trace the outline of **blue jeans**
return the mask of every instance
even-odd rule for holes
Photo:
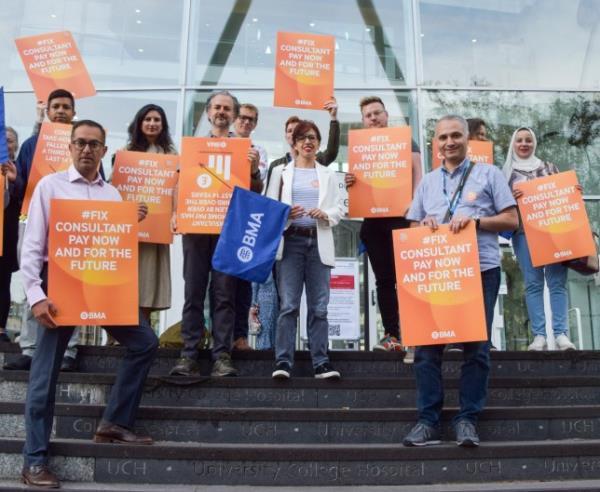
[[[544,277],[548,286],[550,297],[550,302],[552,314],[552,327],[555,336],[567,333],[568,295],[566,284],[567,278],[567,268],[560,263],[537,267],[533,267],[526,239],[524,233],[517,233],[512,238],[513,248],[524,277],[525,285],[525,298],[532,332],[534,336],[546,336],[546,321],[544,309]]]
[[[489,352],[489,341],[482,342],[463,343],[463,363],[461,367],[461,373],[459,389],[459,399],[460,409],[453,423],[463,420],[467,420],[476,423],[478,415],[482,410],[486,401],[490,367]],[[417,389],[417,405],[419,422],[432,426],[438,426],[443,405],[444,395],[441,366],[443,357],[444,344],[421,346],[416,348],[414,366]],[[500,283],[500,267],[481,272],[486,323],[489,340],[491,331],[494,309]]]
[[[276,325],[279,313],[279,300],[274,278],[272,272],[264,284],[252,283],[253,295],[253,299],[252,303],[257,305],[259,309],[258,317],[261,324],[261,330],[259,334],[256,338],[256,349],[261,350],[273,349],[275,342]]]
[[[277,266],[277,279],[280,298],[280,312],[277,325],[275,344],[276,362],[286,362],[293,366],[296,338],[297,323],[303,286],[306,288],[307,310],[307,333],[310,346],[313,368],[317,367],[329,360],[327,353],[328,345],[328,328],[327,312],[330,290],[330,276],[331,268],[321,262],[317,246],[317,239],[303,236],[289,235],[285,239],[283,256]]]

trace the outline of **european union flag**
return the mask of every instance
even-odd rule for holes
[[[8,162],[9,158],[6,137],[5,111],[3,87],[0,87],[0,163],[4,163]]]
[[[239,187],[235,187],[231,199],[224,223],[212,260],[212,265],[215,270],[253,282],[264,283],[272,270],[278,248],[290,210],[290,206]]]

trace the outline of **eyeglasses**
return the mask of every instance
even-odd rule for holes
[[[243,122],[254,123],[256,122],[256,118],[248,116],[242,115],[241,115],[237,118]]]
[[[76,139],[71,142],[75,148],[79,151],[83,151],[88,145],[91,151],[96,152],[104,147],[104,143],[97,140],[89,140],[89,141],[82,139]]]
[[[296,139],[296,141],[301,142],[305,141],[314,142],[318,140],[316,135],[309,134],[309,135],[298,136]]]

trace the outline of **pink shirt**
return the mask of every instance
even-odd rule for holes
[[[34,191],[30,204],[27,223],[24,235],[20,261],[20,268],[28,301],[31,306],[47,298],[41,286],[42,282],[40,275],[43,265],[48,259],[48,235],[50,202],[53,198],[64,199],[114,201],[122,201],[121,197],[117,189],[102,180],[99,174],[91,183],[87,180],[71,165],[68,170],[46,176],[40,180]]]

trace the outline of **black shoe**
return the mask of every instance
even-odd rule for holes
[[[330,363],[326,362],[317,367],[315,370],[315,378],[320,379],[340,379],[341,377],[340,373],[334,369]]]
[[[441,443],[440,436],[440,431],[436,428],[419,422],[410,431],[403,440],[403,445],[408,447],[433,445]]]
[[[11,339],[10,338],[6,332],[2,332],[1,334],[0,332],[0,342],[11,343]]]
[[[60,371],[65,372],[76,372],[78,368],[78,364],[75,358],[69,356],[65,356],[63,359],[61,366]]]
[[[286,361],[281,361],[276,363],[274,372],[272,374],[272,379],[289,379],[291,375],[291,365]]]
[[[27,355],[20,355],[17,359],[12,362],[4,364],[3,369],[8,370],[23,370],[28,371],[31,366],[32,357]]]
[[[185,376],[200,375],[200,367],[197,361],[193,359],[186,357],[181,357],[174,366],[169,373],[169,375],[174,376]]]
[[[456,437],[456,442],[458,446],[465,447],[475,447],[479,446],[480,440],[476,430],[475,425],[471,422],[467,420],[461,420],[456,423],[455,427]]]
[[[213,367],[211,373],[211,377],[232,377],[238,375],[238,370],[234,366],[232,362],[231,355],[226,352],[221,352],[218,357],[214,362]]]

